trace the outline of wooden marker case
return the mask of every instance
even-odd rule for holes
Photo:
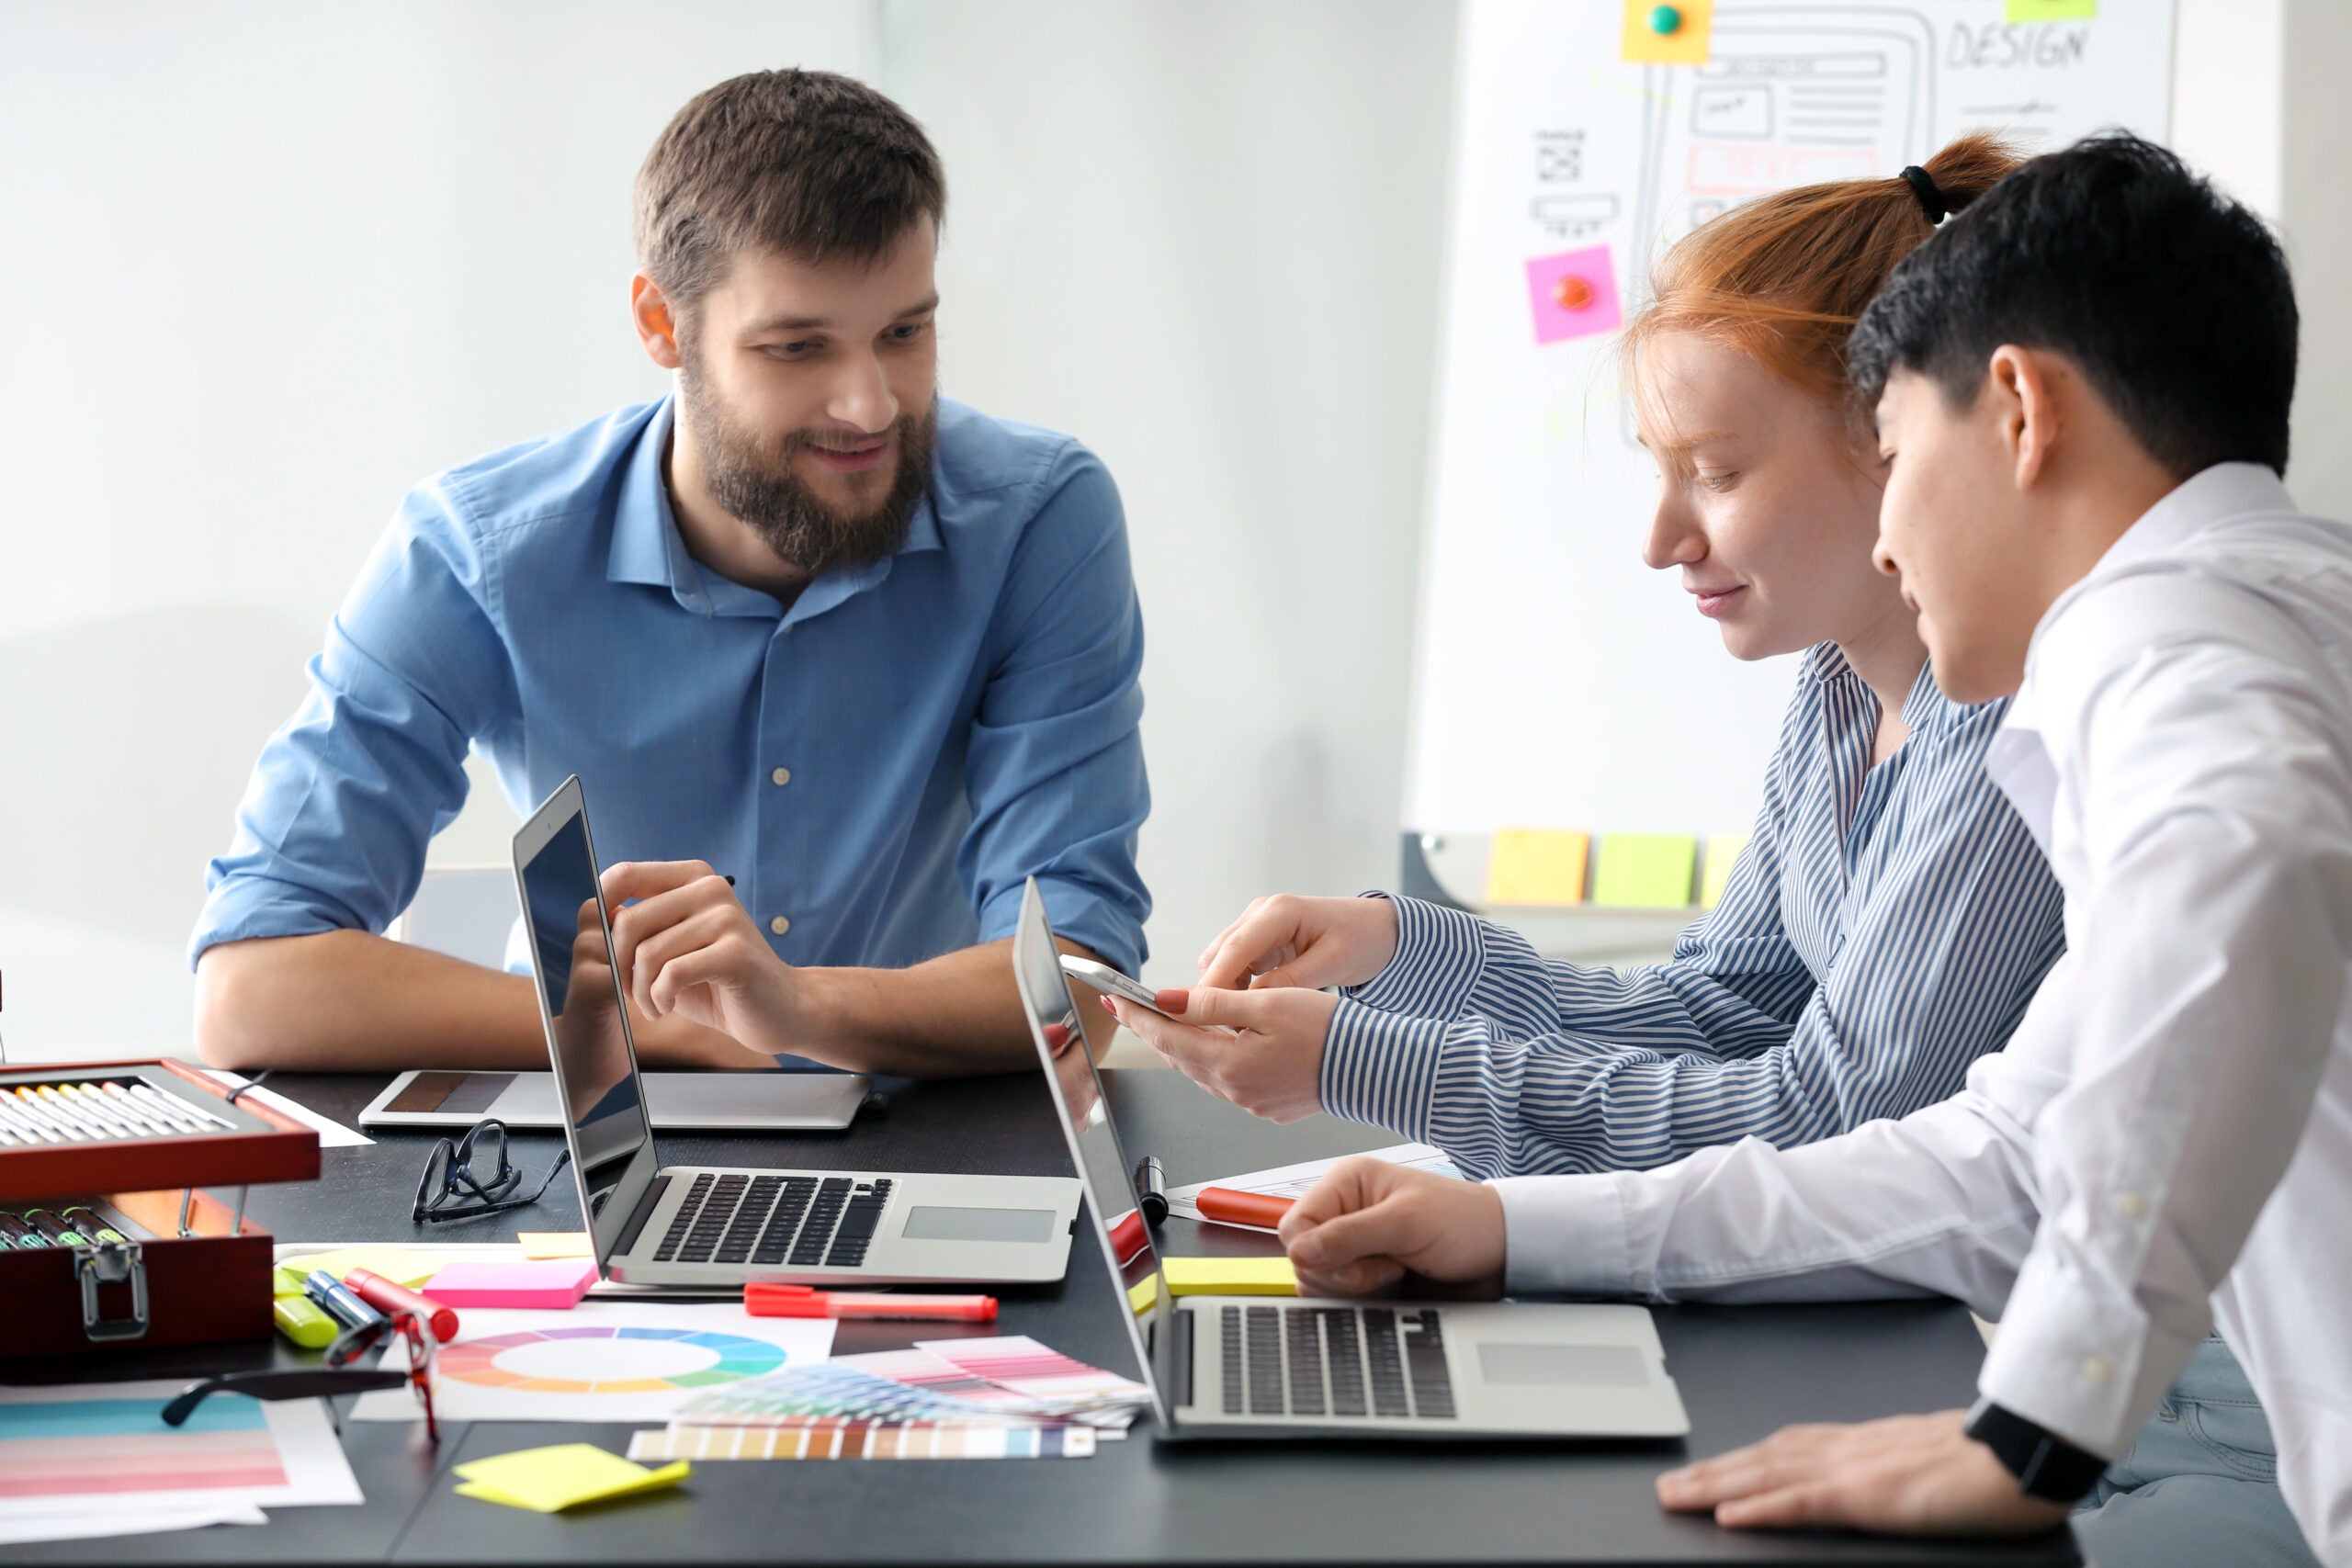
[[[108,1079],[142,1082],[232,1124],[209,1133],[0,1147],[0,1208],[55,1207],[98,1199],[147,1233],[123,1243],[0,1251],[0,1319],[9,1356],[264,1338],[271,1333],[273,1237],[254,1224],[236,1224],[232,1205],[198,1188],[231,1188],[268,1181],[315,1179],[321,1168],[317,1132],[250,1098],[229,1103],[229,1089],[179,1062],[158,1059],[0,1068],[0,1092],[22,1086]]]

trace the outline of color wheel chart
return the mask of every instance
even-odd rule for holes
[[[435,1366],[440,1378],[493,1388],[553,1394],[656,1393],[707,1388],[775,1371],[786,1364],[786,1351],[774,1343],[720,1332],[664,1327],[597,1325],[526,1330],[454,1344],[439,1350]]]

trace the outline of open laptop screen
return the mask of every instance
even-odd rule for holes
[[[626,1204],[616,1210],[605,1201],[651,1137],[623,1009],[584,813],[576,793],[564,810],[560,792],[541,813],[558,812],[537,851],[516,855],[523,912],[543,998],[555,1073],[592,1226],[601,1245],[627,1221]]]
[[[1160,1398],[1148,1337],[1167,1302],[1158,1253],[1136,1201],[1131,1167],[1119,1142],[1035,879],[1027,886],[1012,944],[1018,987],[1095,1224],[1114,1277],[1125,1292],[1133,1312],[1125,1315],[1145,1381]]]

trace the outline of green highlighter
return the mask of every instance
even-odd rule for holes
[[[278,1331],[296,1345],[307,1348],[322,1348],[333,1343],[341,1331],[341,1325],[311,1302],[303,1290],[303,1277],[300,1271],[280,1268],[273,1269],[273,1320]]]

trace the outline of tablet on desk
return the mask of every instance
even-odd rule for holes
[[[872,1085],[867,1076],[852,1074],[755,1072],[650,1073],[640,1075],[652,1126],[661,1130],[744,1132],[828,1132],[849,1127]],[[552,1073],[420,1070],[398,1076],[358,1117],[363,1127],[464,1128],[492,1117],[515,1130],[563,1130]]]

